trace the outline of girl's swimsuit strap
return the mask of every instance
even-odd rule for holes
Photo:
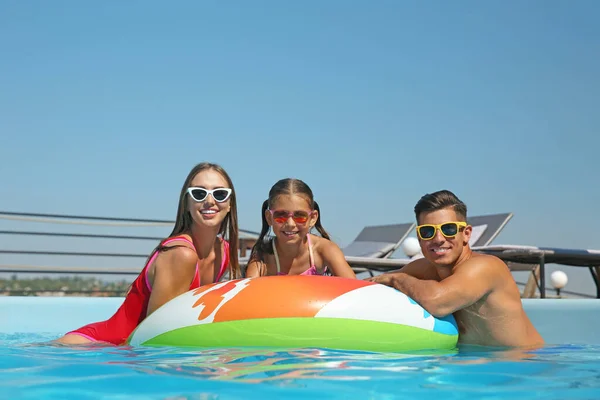
[[[316,272],[316,267],[314,263],[314,259],[312,247],[310,239],[310,234],[307,234],[307,238],[309,250],[309,269],[314,268]],[[277,269],[278,276],[281,272],[280,263],[276,247],[275,238],[276,240],[275,236],[272,240],[272,244],[276,263]]]

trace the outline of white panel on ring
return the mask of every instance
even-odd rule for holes
[[[315,317],[328,318],[342,318],[384,322],[417,327],[432,331],[435,323],[434,317],[425,311],[420,305],[413,302],[403,293],[393,288],[378,284],[356,289],[339,296],[327,304],[317,313]]]
[[[207,317],[200,321],[198,319],[200,314],[204,308],[204,304],[199,304],[196,308],[191,307],[202,297],[208,293],[219,289],[227,284],[231,285],[231,281],[227,281],[216,284],[209,289],[204,291],[198,295],[194,295],[195,289],[181,295],[168,302],[154,312],[140,324],[132,336],[130,344],[133,346],[137,346],[163,333],[171,331],[179,328],[212,322],[217,311],[227,302],[248,285],[249,279],[243,279],[236,282],[233,288],[223,295],[223,299]]]

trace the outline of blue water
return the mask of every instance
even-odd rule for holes
[[[274,398],[297,399],[498,399],[600,399],[600,346],[549,346],[533,352],[527,352],[460,347],[457,351],[392,354],[321,350],[212,349],[144,348],[85,346],[73,348],[37,344],[58,337],[51,334],[0,334],[0,398],[13,399],[238,399],[269,399]]]

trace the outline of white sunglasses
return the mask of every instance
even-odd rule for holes
[[[187,187],[187,192],[193,200],[197,202],[201,202],[205,200],[208,196],[210,194],[216,202],[225,202],[230,196],[233,190],[229,188],[218,188],[210,190],[200,187]]]

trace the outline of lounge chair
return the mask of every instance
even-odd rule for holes
[[[402,224],[370,226],[365,227],[351,243],[342,249],[345,256],[354,257],[377,258],[389,258],[398,248],[402,242],[409,234],[416,225],[413,223],[406,223]]]
[[[495,245],[489,246],[474,247],[474,250],[488,254],[494,255],[500,258],[507,263],[511,271],[531,271],[534,279],[532,280],[539,291],[541,299],[546,297],[546,264],[555,264],[588,268],[596,287],[596,297],[600,299],[600,250],[582,249],[571,249],[547,247],[540,247],[520,245]]]
[[[502,213],[498,214],[494,214],[470,217],[467,218],[468,223],[473,227],[471,238],[469,243],[471,247],[480,246],[487,246],[494,240],[513,216],[513,213]]]

